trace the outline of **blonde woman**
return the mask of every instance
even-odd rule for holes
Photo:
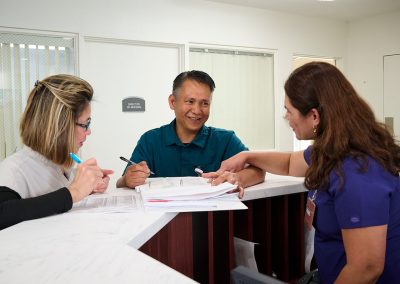
[[[20,123],[20,134],[24,145],[22,149],[1,162],[0,167],[0,230],[7,227],[26,220],[34,219],[65,212],[71,209],[73,203],[81,200],[93,192],[104,192],[108,186],[109,176],[114,171],[101,169],[93,158],[78,165],[76,172],[72,177],[71,172],[73,161],[68,153],[76,153],[90,134],[91,110],[91,102],[93,95],[93,90],[88,82],[72,75],[54,75],[36,83],[28,98],[27,104]]]

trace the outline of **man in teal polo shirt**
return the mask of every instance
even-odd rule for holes
[[[173,91],[169,98],[169,106],[175,113],[176,118],[171,123],[149,131],[142,135],[129,160],[139,164],[128,166],[125,170],[123,176],[117,181],[117,187],[126,187],[133,188],[144,183],[151,171],[155,173],[152,177],[196,176],[195,168],[199,168],[204,172],[213,172],[218,170],[222,161],[240,152],[248,149],[232,131],[211,127],[204,126],[209,117],[212,96],[215,86],[213,79],[205,72],[193,70],[184,72],[178,75],[173,82]],[[228,176],[227,180],[232,183],[236,183],[240,189],[264,181],[265,173],[257,168],[251,166],[237,173],[220,173]]]

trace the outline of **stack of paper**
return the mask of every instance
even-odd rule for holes
[[[215,210],[225,210],[244,209],[248,208],[244,204],[240,202],[236,194],[227,194],[236,188],[236,186],[226,182],[217,186],[211,186],[206,179],[195,177],[183,177],[181,178],[163,178],[151,179],[144,185],[137,187],[141,194],[145,207],[151,209],[157,209],[170,212],[204,211]]]

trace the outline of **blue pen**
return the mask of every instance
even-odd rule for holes
[[[70,156],[76,163],[80,164],[82,162],[80,158],[75,154],[71,152],[70,155]]]

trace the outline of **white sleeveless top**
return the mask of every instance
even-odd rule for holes
[[[39,153],[26,146],[24,146],[21,150],[8,157],[0,163],[0,186],[5,186],[19,193],[22,198],[36,197],[47,193],[55,191],[63,187],[67,187],[73,179],[69,180],[63,173],[60,166],[50,161]]]

